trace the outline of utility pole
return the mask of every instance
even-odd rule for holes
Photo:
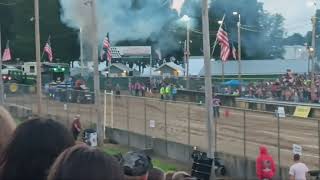
[[[94,91],[96,115],[97,119],[96,120],[98,139],[98,142],[99,146],[103,145],[104,137],[104,125],[103,120],[101,115],[102,115],[100,99],[101,99],[100,90],[100,85],[99,72],[98,65],[99,67],[98,54],[98,46],[97,29],[96,10],[96,4],[95,0],[91,0],[91,8],[92,28],[92,45],[91,43],[92,49],[92,59],[94,63]]]
[[[84,77],[84,62],[83,47],[83,35],[82,28],[80,28],[80,55],[81,69],[81,77]]]
[[[208,7],[208,0],[202,0],[202,20],[203,42],[204,63],[205,69],[205,92],[207,115],[207,121],[208,143],[208,154],[210,158],[214,158],[214,151],[215,147],[211,147],[216,143],[212,141],[214,141],[216,137],[212,137],[216,134],[211,132],[213,131],[211,130],[216,130],[215,125],[215,123],[213,123],[213,119],[212,98],[212,82],[211,75],[212,77],[211,70],[210,49],[210,43],[209,28]],[[211,175],[210,179],[212,180],[216,178],[215,173],[214,163],[213,162],[212,168]]]
[[[36,61],[37,79],[36,77],[37,83],[37,89],[37,111],[38,115],[41,115],[42,113],[42,99],[41,74],[41,63],[40,41],[40,37],[39,18],[39,0],[34,0],[34,4],[35,22],[35,44],[36,52],[35,50],[36,56]]]
[[[190,89],[190,85],[189,70],[189,65],[190,49],[190,20],[188,20],[187,23],[187,41],[186,39],[187,44],[185,45],[187,45],[186,50],[187,50],[186,55],[186,66],[187,64],[186,68],[188,70],[186,71],[187,81],[186,85],[187,89]]]
[[[1,22],[0,25],[0,105],[3,105],[4,103],[4,87],[2,75],[2,45],[1,47],[2,43],[1,45],[2,40],[1,31],[2,33],[1,28],[2,28],[1,26]]]

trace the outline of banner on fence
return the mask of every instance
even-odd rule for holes
[[[284,107],[278,107],[278,116],[281,118],[285,118],[286,116]]]
[[[311,107],[307,106],[297,106],[295,110],[294,115],[295,117],[308,118],[310,111],[311,111]]]
[[[295,144],[294,143],[292,147],[293,149],[293,154],[299,154],[301,157],[302,153],[302,146]]]

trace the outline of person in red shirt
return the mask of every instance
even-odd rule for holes
[[[72,121],[72,125],[71,129],[75,140],[77,140],[78,136],[80,133],[82,128],[81,127],[80,119],[80,115],[76,115],[73,122]]]
[[[260,155],[257,157],[256,162],[256,170],[257,178],[260,180],[270,180],[274,177],[275,173],[275,165],[274,161],[272,157],[268,152],[267,148],[264,146],[260,146]]]

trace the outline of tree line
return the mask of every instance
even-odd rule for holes
[[[219,27],[218,21],[225,15],[225,23],[223,27],[229,34],[230,43],[237,48],[237,25],[238,17],[233,15],[232,12],[236,11],[241,14],[242,54],[242,59],[271,59],[282,58],[284,52],[283,45],[289,45],[300,44],[308,39],[309,35],[305,37],[299,34],[295,34],[285,39],[284,18],[279,14],[270,14],[263,9],[263,4],[255,0],[217,0],[210,4],[210,37],[211,45],[213,45],[215,40],[217,31]],[[116,42],[111,41],[112,45],[154,45],[158,44],[160,38],[167,38],[176,43],[176,47],[171,49],[160,48],[164,58],[174,57],[178,60],[183,60],[183,43],[186,38],[186,27],[182,25],[177,25],[176,21],[184,15],[189,15],[192,19],[192,24],[190,33],[191,41],[190,48],[192,56],[198,56],[202,55],[202,37],[201,14],[201,4],[199,0],[187,0],[183,6],[180,14],[173,10],[168,5],[166,13],[172,17],[170,20],[159,32],[151,34],[149,38]],[[33,61],[35,58],[34,33],[34,13],[33,0],[14,0],[14,3],[10,5],[0,5],[0,21],[2,33],[2,50],[3,50],[7,40],[10,40],[10,45],[14,58],[19,58],[23,61]],[[61,22],[60,15],[61,6],[58,0],[44,0],[40,2],[40,20],[41,42],[42,49],[50,34],[51,36],[51,41],[55,56],[59,62],[69,62],[79,59],[80,53],[79,45],[78,30],[70,28]],[[144,0],[132,0],[132,6],[143,6],[138,2]],[[213,57],[219,59],[220,51],[218,45]],[[12,0],[4,0],[4,3],[12,3]]]

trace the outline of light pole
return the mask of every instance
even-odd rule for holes
[[[41,74],[41,61],[40,56],[41,58],[40,41],[40,37],[39,18],[39,0],[34,0],[34,11],[35,15],[34,19],[35,21],[35,44],[36,52],[35,50],[36,56],[36,61],[37,79],[36,77],[37,83],[37,111],[40,116],[42,113],[42,99]]]
[[[91,9],[92,27],[92,45],[91,43],[92,51],[92,59],[94,63],[94,88],[95,106],[97,118],[96,121],[98,138],[98,142],[99,146],[103,145],[104,137],[104,131],[105,129],[101,114],[101,106],[100,102],[101,97],[100,92],[100,85],[99,72],[98,65],[99,67],[98,54],[98,44],[97,31],[96,12],[96,4],[95,0],[91,0],[89,4],[91,5]]]
[[[210,158],[214,158],[214,149],[216,148],[211,146],[215,144],[215,142],[213,142],[215,139],[215,133],[212,133],[212,130],[216,130],[215,125],[215,123],[213,123],[213,119],[212,98],[212,81],[210,53],[210,44],[209,27],[208,6],[208,0],[202,0],[202,18],[203,40],[203,46],[205,73],[205,92],[207,116],[207,121],[208,143],[208,155]],[[215,172],[214,163],[213,163],[211,172],[211,176],[210,179],[215,179]]]
[[[84,77],[84,63],[83,48],[83,37],[82,37],[83,35],[82,28],[80,28],[80,56],[81,70],[81,77]]]
[[[1,28],[1,22],[0,25],[0,105],[3,105],[4,103],[4,86],[2,76],[2,48],[1,44],[2,40],[1,31],[2,33]]]
[[[241,14],[237,12],[233,12],[233,15],[238,15],[238,20],[237,24],[238,30],[238,78],[241,83],[242,68],[241,65]]]
[[[316,15],[317,5],[315,0],[313,4],[314,5],[315,11],[315,13],[311,20],[312,22],[312,44],[310,49],[309,47],[309,51],[311,59],[311,92],[311,100],[313,101],[315,98],[316,97],[315,92],[315,85],[314,74],[315,68],[314,70],[316,55],[316,29],[317,19]]]
[[[186,22],[187,29],[186,46],[185,58],[186,60],[186,76],[187,80],[186,87],[188,89],[190,88],[189,73],[189,65],[190,49],[190,17],[186,15],[185,15],[180,19],[184,22]]]

